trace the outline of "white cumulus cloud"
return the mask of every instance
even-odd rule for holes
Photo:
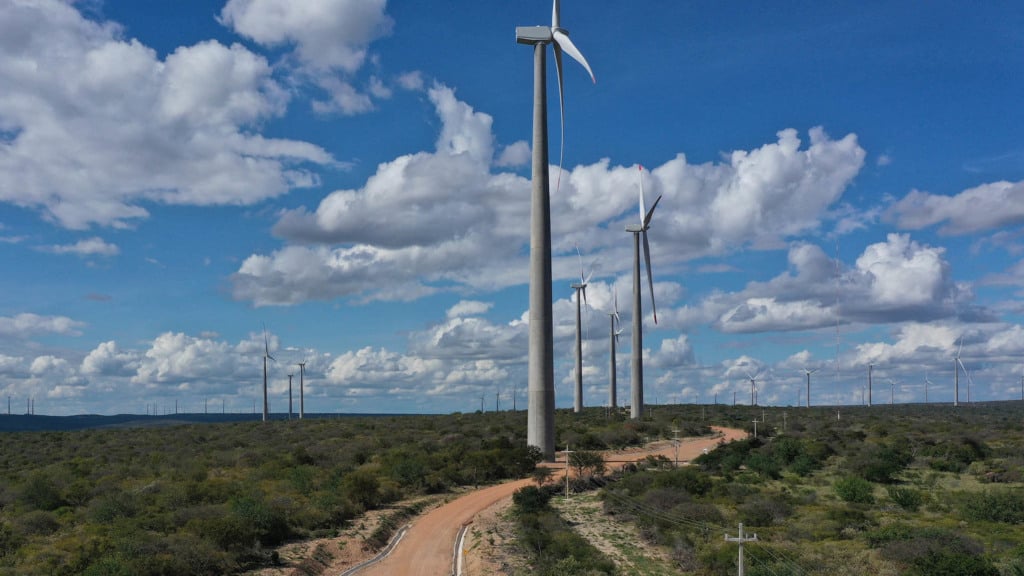
[[[80,256],[113,256],[120,253],[119,247],[115,244],[108,243],[98,237],[94,237],[82,240],[73,244],[63,245],[56,245],[44,247],[43,250],[57,254],[72,254]]]
[[[84,229],[94,225],[122,227],[147,216],[146,202],[198,205],[248,205],[286,193],[293,188],[315,185],[317,178],[304,165],[333,163],[331,156],[319,147],[305,142],[264,138],[253,131],[261,121],[283,114],[289,95],[272,77],[272,69],[264,58],[237,44],[228,47],[214,40],[178,48],[161,61],[154,50],[135,40],[125,40],[117,24],[88,20],[71,4],[55,0],[0,4],[0,86],[0,128],[15,135],[0,150],[0,201],[40,211],[44,217],[65,228]]]

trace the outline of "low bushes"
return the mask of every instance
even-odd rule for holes
[[[513,494],[514,512],[517,519],[519,535],[518,542],[530,556],[534,574],[542,576],[589,576],[612,575],[616,573],[615,564],[570,527],[549,505],[551,494],[550,490],[528,485]]]
[[[847,476],[838,480],[834,483],[833,488],[837,495],[843,500],[850,503],[863,504],[869,504],[874,502],[873,489],[873,485],[863,478],[856,476]]]

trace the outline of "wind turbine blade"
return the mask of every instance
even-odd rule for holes
[[[562,51],[557,41],[553,45],[555,60],[557,81],[559,96],[560,128],[560,144],[558,170],[556,181],[555,194],[560,188],[560,182],[564,158],[564,132],[565,124],[563,80]],[[557,11],[557,1],[555,10]]]
[[[653,280],[650,256],[650,249],[646,227],[642,231],[644,255],[648,280],[651,302],[652,311],[655,324],[658,323],[657,318],[655,301],[653,289]]]
[[[589,317],[592,311],[592,309],[587,302],[586,297],[586,286],[584,283],[583,291],[585,312],[584,317],[585,331],[588,342],[589,340]]]
[[[640,181],[639,200],[639,210],[641,226],[643,224],[646,212],[645,200],[644,196],[643,173],[643,166],[638,164],[638,168]]]
[[[655,210],[662,197],[660,194],[652,206],[650,210],[645,214],[643,221],[643,227],[646,229],[649,225]]]
[[[957,360],[959,361],[961,355],[963,343],[963,336],[961,336],[958,351],[956,357]]]
[[[585,68],[592,80],[596,85],[596,79],[588,63],[582,54],[575,46],[567,34],[562,30],[557,28],[553,28],[552,33],[553,43]]]
[[[586,281],[584,279],[584,266],[581,253],[577,243],[575,246],[578,256],[580,268],[580,274],[581,284],[586,284]]]
[[[559,0],[553,0],[552,19],[552,29],[560,27],[560,4]]]

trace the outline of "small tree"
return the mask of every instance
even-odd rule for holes
[[[874,502],[873,489],[873,485],[866,480],[857,476],[848,476],[836,481],[834,485],[834,489],[837,495],[846,502],[855,503],[862,503],[869,504]]]
[[[547,509],[551,497],[550,493],[533,486],[526,486],[516,491],[513,495],[513,502],[516,508],[516,513],[521,515],[528,514],[534,514]]]
[[[585,478],[590,478],[594,476],[603,474],[606,468],[603,457],[597,452],[582,450],[571,452],[569,458],[569,465],[575,470],[578,477]]]
[[[538,487],[542,487],[553,477],[554,473],[553,469],[545,466],[540,466],[533,469],[531,475],[532,479],[535,481]]]

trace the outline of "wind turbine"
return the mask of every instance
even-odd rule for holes
[[[874,365],[875,364],[869,363],[868,378],[868,391],[867,404],[869,407],[872,406],[872,389],[873,385],[872,380],[872,373]]]
[[[622,331],[617,304],[617,290],[613,285],[613,310],[609,313],[610,319],[610,363],[609,372],[610,376],[609,397],[609,405],[613,410],[617,408],[617,378],[616,347],[619,337]]]
[[[653,291],[649,241],[647,232],[654,212],[661,199],[660,195],[648,212],[645,205],[643,182],[643,167],[638,165],[640,179],[639,198],[639,207],[640,221],[639,225],[627,225],[625,230],[633,234],[634,247],[633,288],[633,304],[632,365],[631,378],[632,382],[631,419],[638,419],[642,416],[643,408],[642,326],[641,284],[640,269],[640,248],[642,235],[644,260],[645,260],[654,321],[657,325],[656,309]]]
[[[803,371],[806,375],[806,407],[809,408],[810,406],[810,376],[820,369],[809,370],[805,368]]]
[[[548,461],[554,460],[554,364],[553,341],[550,206],[547,119],[546,46],[552,44],[554,51],[559,93],[562,133],[564,142],[564,104],[561,55],[563,51],[584,66],[593,80],[593,74],[588,63],[569,38],[565,29],[560,26],[560,0],[553,0],[552,26],[516,27],[516,43],[534,45],[534,86],[530,258],[529,360],[528,365],[528,419],[527,444],[539,447]]]
[[[306,364],[305,362],[301,362],[296,364],[300,367],[300,404],[299,419],[304,419],[304,369]]]
[[[757,376],[761,373],[759,371],[752,375],[747,371],[746,374],[751,384],[751,406],[756,406],[756,386],[755,384]]]
[[[574,413],[581,413],[583,408],[582,363],[583,356],[582,347],[581,316],[581,305],[589,307],[586,303],[586,288],[593,274],[593,268],[588,275],[584,276],[584,269],[582,256],[577,245],[576,248],[580,264],[580,282],[571,284],[571,288],[575,290],[576,302],[576,339],[575,374]]]
[[[269,409],[267,393],[267,373],[268,369],[267,360],[277,361],[269,354],[269,341],[267,335],[265,324],[263,328],[265,340],[265,353],[263,357],[263,410],[262,419],[265,423],[269,418]]]
[[[929,386],[932,385],[928,377],[927,373],[926,371],[924,380],[925,384],[925,404],[929,403]]]
[[[291,420],[292,418],[293,410],[293,406],[292,383],[294,374],[288,374],[289,384],[289,390],[288,419]]]
[[[959,369],[963,367],[963,364],[960,357],[962,351],[963,341],[963,337],[961,334],[958,350],[954,362],[954,407],[959,406]],[[965,374],[967,370],[964,368]]]

